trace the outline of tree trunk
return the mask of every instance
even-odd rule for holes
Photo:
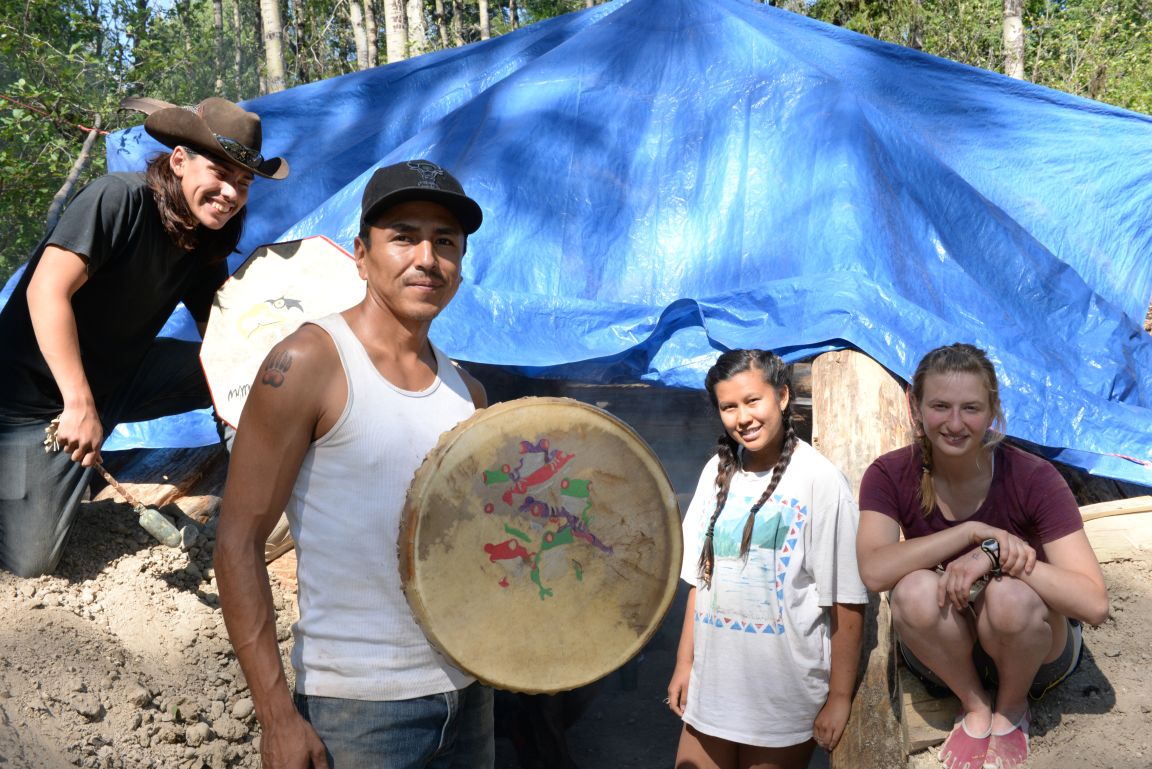
[[[379,64],[378,57],[378,30],[374,5],[374,0],[363,0],[363,7],[365,23],[365,29],[369,67],[375,67]]]
[[[256,19],[256,24],[255,57],[257,61],[263,61],[265,57],[264,32],[264,27],[262,15],[257,12]],[[266,68],[262,67],[256,67],[258,93],[263,94],[268,93],[268,81]]]
[[[462,0],[452,0],[452,22],[451,22],[454,45],[459,47],[464,45],[463,22],[463,4]]]
[[[65,203],[69,198],[78,180],[90,163],[92,148],[99,134],[102,121],[101,116],[98,112],[94,117],[93,125],[82,145],[80,152],[60,190],[53,197],[47,215],[47,231],[51,231],[57,223]]]
[[[284,90],[286,84],[285,79],[285,67],[283,51],[283,30],[279,4],[279,0],[260,0],[260,14],[262,22],[267,83],[266,93],[271,93]]]
[[[234,83],[234,96],[237,100],[243,92],[242,71],[243,73],[242,50],[241,19],[240,0],[232,0],[232,20],[234,31],[233,71]]]
[[[924,14],[922,4],[922,0],[913,0],[912,5],[912,18],[910,22],[909,32],[908,47],[918,50],[923,50],[923,36]]]
[[[509,0],[509,22],[512,30],[515,30],[519,28],[518,19],[517,0]]]
[[[348,4],[350,23],[352,30],[358,69],[365,70],[370,66],[369,60],[367,36],[365,27],[363,10],[360,0],[349,0]]]
[[[224,39],[223,20],[223,0],[212,0],[213,10],[213,25],[215,36],[215,59],[214,64],[216,77],[214,87],[214,93],[218,95],[222,94],[224,89],[223,68],[223,43]]]
[[[409,57],[416,56],[428,51],[427,38],[427,27],[424,9],[424,0],[408,0],[406,9],[408,26],[408,45],[407,49]]]
[[[388,64],[405,59],[407,54],[406,48],[408,40],[407,17],[404,0],[385,0],[384,5],[386,33],[386,55]]]
[[[444,0],[435,0],[434,9],[434,19],[437,29],[440,42],[441,48],[445,49],[449,47],[446,23],[446,15],[445,11]]]
[[[185,54],[189,54],[192,52],[193,27],[190,22],[191,14],[191,4],[190,0],[179,0],[173,5],[183,29],[183,45]],[[191,60],[190,54],[186,59]]]
[[[488,40],[491,36],[491,30],[490,26],[488,0],[478,0],[479,18],[480,36],[481,40]]]
[[[1022,15],[1023,0],[1003,0],[1003,23],[1004,73],[1010,77],[1024,80],[1024,56],[1025,42]]]

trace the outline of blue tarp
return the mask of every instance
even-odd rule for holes
[[[412,157],[429,157],[454,171],[485,210],[486,223],[470,241],[461,292],[433,327],[433,338],[457,359],[503,365],[532,375],[698,387],[719,349],[742,346],[773,347],[792,360],[833,348],[857,347],[905,379],[928,348],[963,339],[987,348],[998,365],[1010,434],[1050,449],[1048,455],[1105,475],[1152,485],[1152,360],[1152,338],[1141,329],[1152,288],[1152,118],[873,40],[747,0],[621,0],[538,24],[503,37],[277,93],[246,103],[263,118],[266,154],[285,154],[293,167],[288,181],[255,183],[243,248],[320,233],[351,249],[362,188],[374,168]],[[157,146],[138,128],[110,136],[107,152],[113,169],[138,168]]]

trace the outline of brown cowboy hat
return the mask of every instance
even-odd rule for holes
[[[179,107],[159,100],[143,97],[133,97],[121,101],[122,108],[138,110],[148,115],[143,126],[153,138],[172,148],[183,145],[202,150],[265,178],[280,179],[286,178],[290,170],[287,161],[282,158],[264,158],[260,153],[262,138],[260,117],[223,98],[211,97],[190,108]]]

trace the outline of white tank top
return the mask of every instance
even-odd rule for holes
[[[287,508],[290,529],[298,547],[298,594],[300,618],[293,628],[295,642],[291,657],[296,673],[296,690],[305,694],[361,700],[399,700],[460,689],[474,681],[433,649],[414,620],[400,587],[397,552],[399,525],[406,493],[415,472],[442,433],[472,414],[475,408],[464,381],[449,359],[433,345],[438,375],[429,388],[416,392],[401,390],[381,375],[342,316],[335,314],[312,322],[329,333],[335,344],[348,382],[346,409],[329,432],[312,444],[304,459]]]

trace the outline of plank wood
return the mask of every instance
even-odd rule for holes
[[[1090,519],[1085,522],[1085,532],[1100,562],[1127,560],[1152,561],[1152,510],[1151,511],[1129,512],[1123,515]]]
[[[897,666],[898,690],[902,713],[901,730],[904,744],[910,754],[942,743],[946,738],[960,712],[960,704],[956,696],[937,697],[928,693],[920,680],[902,662]]]
[[[1152,496],[1142,496],[1111,501],[1107,501],[1089,505],[1084,505],[1080,507],[1082,518],[1085,522],[1105,517],[1148,512],[1152,511]]]
[[[866,356],[855,351],[838,351],[819,356],[811,366],[812,444],[843,471],[856,495],[863,473],[878,455],[907,444],[911,438],[906,398],[899,382],[892,374]],[[831,757],[831,769],[889,769],[905,765],[906,756],[891,692],[896,688],[893,679],[891,625],[886,599],[873,598],[866,616],[860,680],[844,736]]]

